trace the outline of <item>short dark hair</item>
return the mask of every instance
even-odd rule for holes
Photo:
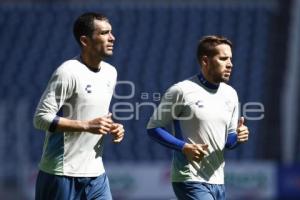
[[[232,44],[230,40],[222,36],[210,35],[209,36],[205,36],[199,41],[197,49],[197,58],[199,63],[203,56],[213,57],[211,56],[213,56],[217,54],[215,47],[221,44],[226,44],[230,46],[232,49]]]
[[[100,13],[91,12],[87,12],[78,17],[74,23],[73,28],[73,33],[76,40],[79,44],[81,47],[80,37],[84,35],[87,36],[91,37],[94,30],[94,21],[95,19],[100,20],[109,21],[107,17],[104,15]]]

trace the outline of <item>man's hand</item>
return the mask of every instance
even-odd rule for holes
[[[185,155],[189,161],[191,161],[200,162],[206,154],[207,156],[208,154],[208,144],[192,144],[186,143],[183,148],[182,151]]]
[[[112,134],[113,138],[113,142],[116,143],[117,143],[121,142],[124,136],[125,131],[122,124],[117,123],[113,123],[111,127],[110,132]]]
[[[105,116],[96,118],[92,120],[86,122],[86,128],[85,128],[87,132],[90,132],[96,134],[106,134],[110,132],[112,128],[113,124],[113,122],[111,118],[111,113]]]
[[[241,117],[239,120],[237,130],[237,139],[238,143],[243,143],[248,141],[249,133],[248,127],[244,125],[244,117]]]

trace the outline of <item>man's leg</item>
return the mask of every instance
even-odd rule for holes
[[[215,199],[220,200],[224,200],[226,199],[225,190],[225,185],[221,184],[210,184],[211,190],[211,192],[212,190],[215,198]]]
[[[172,184],[175,194],[179,200],[195,200],[199,199],[204,200],[224,200],[226,199],[225,194],[225,186],[222,184],[213,184],[197,182],[173,182]]]
[[[213,193],[217,191],[213,190],[212,186],[214,186],[213,184],[209,184],[198,182],[173,182],[172,184],[175,194],[179,200],[200,200],[198,199],[205,200],[223,200],[223,198],[217,198],[216,199],[217,195]],[[225,191],[224,193],[224,199],[225,197]],[[217,196],[220,197],[220,195]]]
[[[88,185],[87,185],[85,189],[86,199],[101,200],[112,200],[111,189],[110,191],[109,181],[107,175],[104,173],[98,177],[92,178]]]
[[[65,200],[74,199],[76,195],[76,193],[74,185],[74,179],[71,177],[67,177],[54,175],[43,172],[44,171],[39,171],[36,183],[35,200]]]

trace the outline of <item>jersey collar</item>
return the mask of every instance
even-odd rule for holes
[[[199,73],[197,76],[201,84],[202,84],[206,87],[210,89],[214,90],[218,89],[220,84],[213,84],[207,81],[204,77],[202,73]]]
[[[79,55],[78,58],[78,60],[90,70],[94,72],[99,72],[101,69],[101,67],[100,67],[97,69],[91,67],[84,63],[84,62],[81,55]]]

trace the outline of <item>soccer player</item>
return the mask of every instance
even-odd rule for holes
[[[36,183],[36,194],[35,198],[38,200],[54,200],[87,199],[108,200],[112,199],[109,183],[102,161],[103,141],[104,135],[111,134],[114,143],[120,143],[124,136],[124,130],[122,125],[113,121],[109,112],[109,106],[116,83],[117,73],[115,68],[111,65],[103,61],[104,58],[113,54],[113,47],[115,39],[112,33],[112,27],[107,17],[99,13],[84,13],[75,21],[73,29],[75,38],[81,47],[80,55],[64,62],[59,66],[53,74],[38,104],[34,118],[34,126],[39,129],[46,131],[46,136],[41,160],[39,164],[39,171]]]
[[[164,95],[158,107],[154,112],[147,126],[147,131],[150,137],[168,148],[176,150],[173,155],[172,168],[172,184],[174,192],[178,199],[183,200],[221,200],[225,199],[224,174],[224,157],[223,153],[225,148],[233,149],[239,144],[247,141],[249,132],[247,127],[244,124],[244,119],[242,116],[238,121],[238,97],[236,91],[230,86],[226,84],[229,79],[233,67],[232,62],[232,44],[227,38],[216,36],[205,36],[199,41],[197,52],[197,58],[200,65],[200,73],[188,79],[171,86]],[[165,128],[172,123],[174,131],[169,131]]]

